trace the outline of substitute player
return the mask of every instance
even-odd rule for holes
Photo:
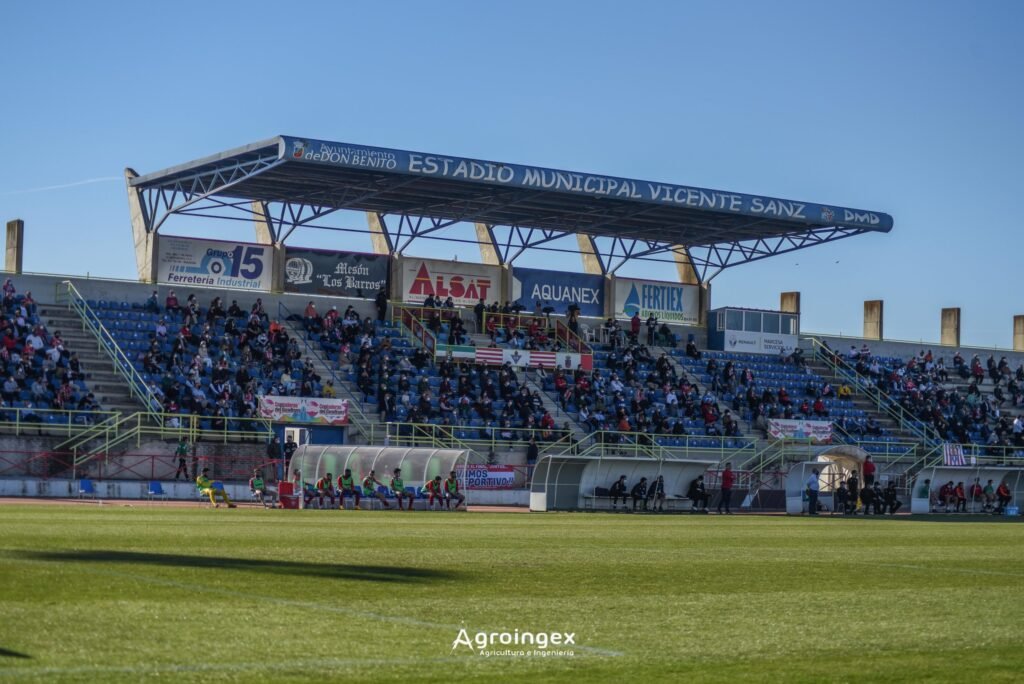
[[[438,504],[439,511],[444,503],[444,497],[442,489],[442,478],[438,474],[434,479],[427,482],[422,491],[428,495],[428,508],[433,511],[433,504],[436,497]]]
[[[324,497],[327,496],[330,500],[331,508],[335,508],[335,490],[333,484],[333,475],[328,471],[325,476],[317,480],[316,485],[318,493],[319,506],[322,509],[324,505]],[[339,502],[340,504],[340,495]]]
[[[446,508],[451,509],[451,501],[456,500],[454,510],[458,511],[461,504],[465,511],[465,496],[459,490],[459,486],[456,473],[453,469],[445,481],[443,487],[445,496]]]
[[[385,508],[390,508],[390,504],[387,502],[386,498],[381,492],[377,490],[377,486],[384,487],[383,483],[378,480],[375,476],[375,471],[371,470],[367,476],[362,480],[363,492],[364,497],[376,497],[382,503]]]
[[[399,511],[403,510],[403,500],[408,498],[408,505],[406,510],[413,511],[413,504],[415,496],[405,491],[404,482],[401,477],[401,468],[395,468],[393,472],[393,476],[390,482],[390,489],[394,492],[397,502],[397,507]]]
[[[340,508],[344,508],[343,500],[345,496],[353,496],[355,501],[354,510],[361,510],[360,505],[360,501],[361,495],[356,485],[350,469],[346,468],[341,476],[339,476],[337,481],[339,493],[339,497],[341,501]]]
[[[230,508],[237,508],[236,504],[232,503],[226,492],[222,486],[218,487],[208,477],[209,468],[204,468],[201,473],[196,479],[196,485],[201,493],[208,496],[212,505],[216,508],[220,508],[215,499],[215,495],[219,496],[224,503]]]

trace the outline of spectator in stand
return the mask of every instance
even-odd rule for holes
[[[375,298],[375,305],[377,312],[377,320],[382,322],[386,320],[386,317],[388,305],[388,297],[385,289],[381,288],[378,292]]]
[[[718,514],[722,514],[724,505],[725,514],[731,514],[730,506],[733,486],[735,481],[735,476],[731,467],[731,462],[727,462],[724,469],[721,474],[721,492],[717,510]]]
[[[630,337],[632,343],[639,343],[639,336],[642,323],[638,312],[636,311],[630,321]]]
[[[160,310],[158,292],[157,290],[153,290],[152,294],[146,301],[143,306],[144,310],[150,313],[159,314]]]
[[[175,315],[179,314],[182,310],[174,290],[170,290],[165,300],[165,312],[169,314],[174,313]]]
[[[652,312],[646,321],[647,337],[647,346],[653,347],[655,343],[655,337],[658,323],[657,319]]]

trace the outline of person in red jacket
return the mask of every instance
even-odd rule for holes
[[[964,484],[962,481],[957,483],[954,491],[956,502],[955,512],[966,512],[966,507],[967,499]]]
[[[1011,501],[1012,497],[1007,483],[1003,480],[996,491],[996,495],[998,502],[998,507],[996,510],[996,514],[1001,514]]]
[[[735,481],[735,476],[731,467],[731,462],[727,462],[724,469],[721,474],[721,494],[717,509],[719,514],[723,514],[723,504],[725,509],[725,514],[731,514],[730,506],[731,502],[732,489]]]
[[[874,483],[876,470],[877,470],[876,466],[873,462],[870,455],[866,455],[862,468],[863,472],[863,482],[866,487],[870,487]]]

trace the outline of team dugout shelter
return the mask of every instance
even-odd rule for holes
[[[374,254],[390,257],[392,266],[419,240],[445,240],[478,246],[483,264],[512,270],[530,265],[530,252],[571,254],[580,259],[580,272],[613,281],[618,270],[628,262],[668,262],[676,265],[679,282],[701,288],[700,322],[709,310],[707,283],[723,269],[866,233],[891,231],[894,219],[883,212],[608,175],[288,136],[279,136],[143,175],[125,169],[139,278],[157,283],[157,257],[163,227],[191,219],[241,221],[255,226],[256,242],[272,252],[271,277],[260,288],[284,291],[286,246],[299,228],[338,231],[340,247],[348,232],[368,233]],[[671,298],[676,294],[650,287],[651,295]],[[350,218],[352,211],[365,215],[365,227]],[[506,299],[512,288],[502,288]]]

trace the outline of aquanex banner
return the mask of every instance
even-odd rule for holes
[[[491,185],[571,193],[585,196],[614,198],[791,222],[805,228],[809,224],[863,228],[886,232],[892,229],[893,218],[884,213],[702,188],[567,171],[434,154],[282,136],[279,157],[285,160],[458,180]]]
[[[383,288],[387,291],[390,266],[389,256],[384,255],[287,247],[286,254],[284,290],[288,292],[371,299]]]
[[[525,307],[527,311],[532,311],[537,300],[541,301],[542,307],[553,306],[558,313],[565,313],[570,304],[579,306],[581,316],[604,317],[604,296],[605,278],[597,275],[514,267],[513,272],[513,284],[512,299]]]

